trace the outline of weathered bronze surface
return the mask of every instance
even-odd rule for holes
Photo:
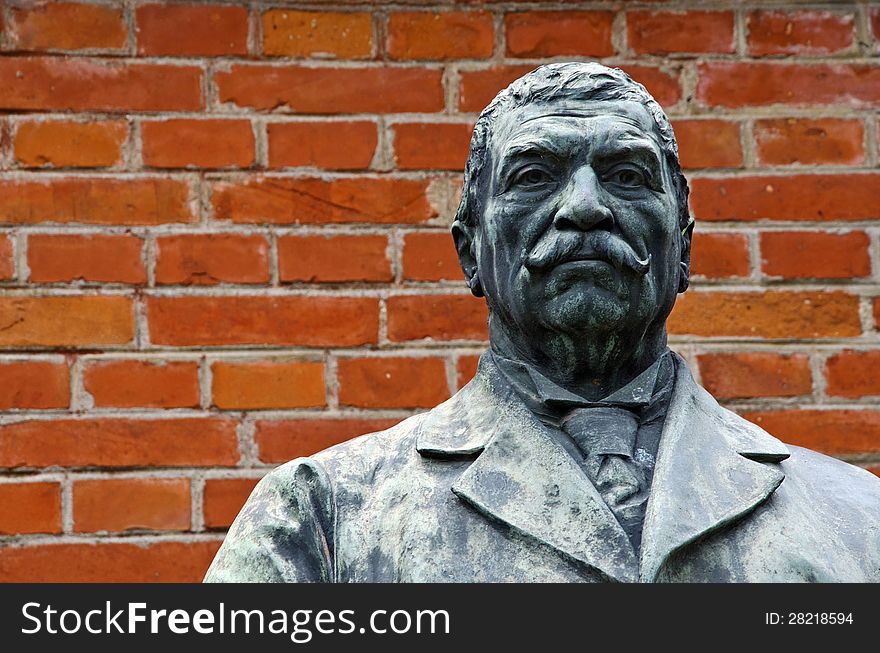
[[[684,360],[668,350],[665,323],[678,294],[687,290],[691,233],[687,183],[680,169],[674,135],[664,112],[643,88],[620,71],[589,62],[544,65],[503,90],[481,115],[472,140],[462,199],[452,231],[469,288],[488,303],[490,344],[474,380],[444,404],[380,433],[364,436],[276,469],[261,482],[236,520],[207,575],[206,581],[434,582],[439,581],[599,581],[655,582],[880,581],[880,479],[861,469],[808,450],[784,444],[723,407],[695,383]]]

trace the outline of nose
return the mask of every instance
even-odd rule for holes
[[[577,229],[585,231],[590,230],[604,223],[606,228],[610,228],[613,224],[613,215],[609,208],[605,206],[598,178],[593,170],[588,164],[579,168],[572,176],[567,186],[563,191],[562,198],[554,219],[555,226],[560,229]]]

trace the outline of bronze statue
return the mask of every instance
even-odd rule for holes
[[[687,183],[680,169],[675,138],[666,115],[645,89],[620,71],[590,62],[545,65],[512,83],[482,112],[473,134],[462,201],[451,229],[470,290],[488,303],[490,349],[482,356],[476,378],[447,402],[383,432],[364,436],[279,467],[260,483],[232,527],[205,579],[209,581],[435,582],[440,581],[730,581],[880,581],[880,480],[866,471],[811,451],[784,444],[720,405],[694,381],[684,360],[668,349],[665,323],[678,294],[687,290],[691,236]]]

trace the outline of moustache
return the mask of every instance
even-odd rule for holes
[[[650,254],[642,261],[635,252],[626,242],[606,231],[594,231],[584,234],[580,232],[561,232],[557,237],[545,238],[540,240],[525,260],[525,265],[531,272],[542,272],[562,263],[581,260],[603,260],[619,270],[628,270],[640,276],[644,276],[650,268],[651,258]]]

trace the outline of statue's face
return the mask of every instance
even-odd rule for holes
[[[502,116],[491,140],[491,169],[484,178],[485,199],[476,252],[480,280],[494,314],[524,333],[531,333],[537,328],[579,335],[639,334],[669,314],[678,291],[681,255],[680,230],[671,173],[665,162],[651,116],[641,104],[630,102],[587,101],[568,104],[529,105]]]

